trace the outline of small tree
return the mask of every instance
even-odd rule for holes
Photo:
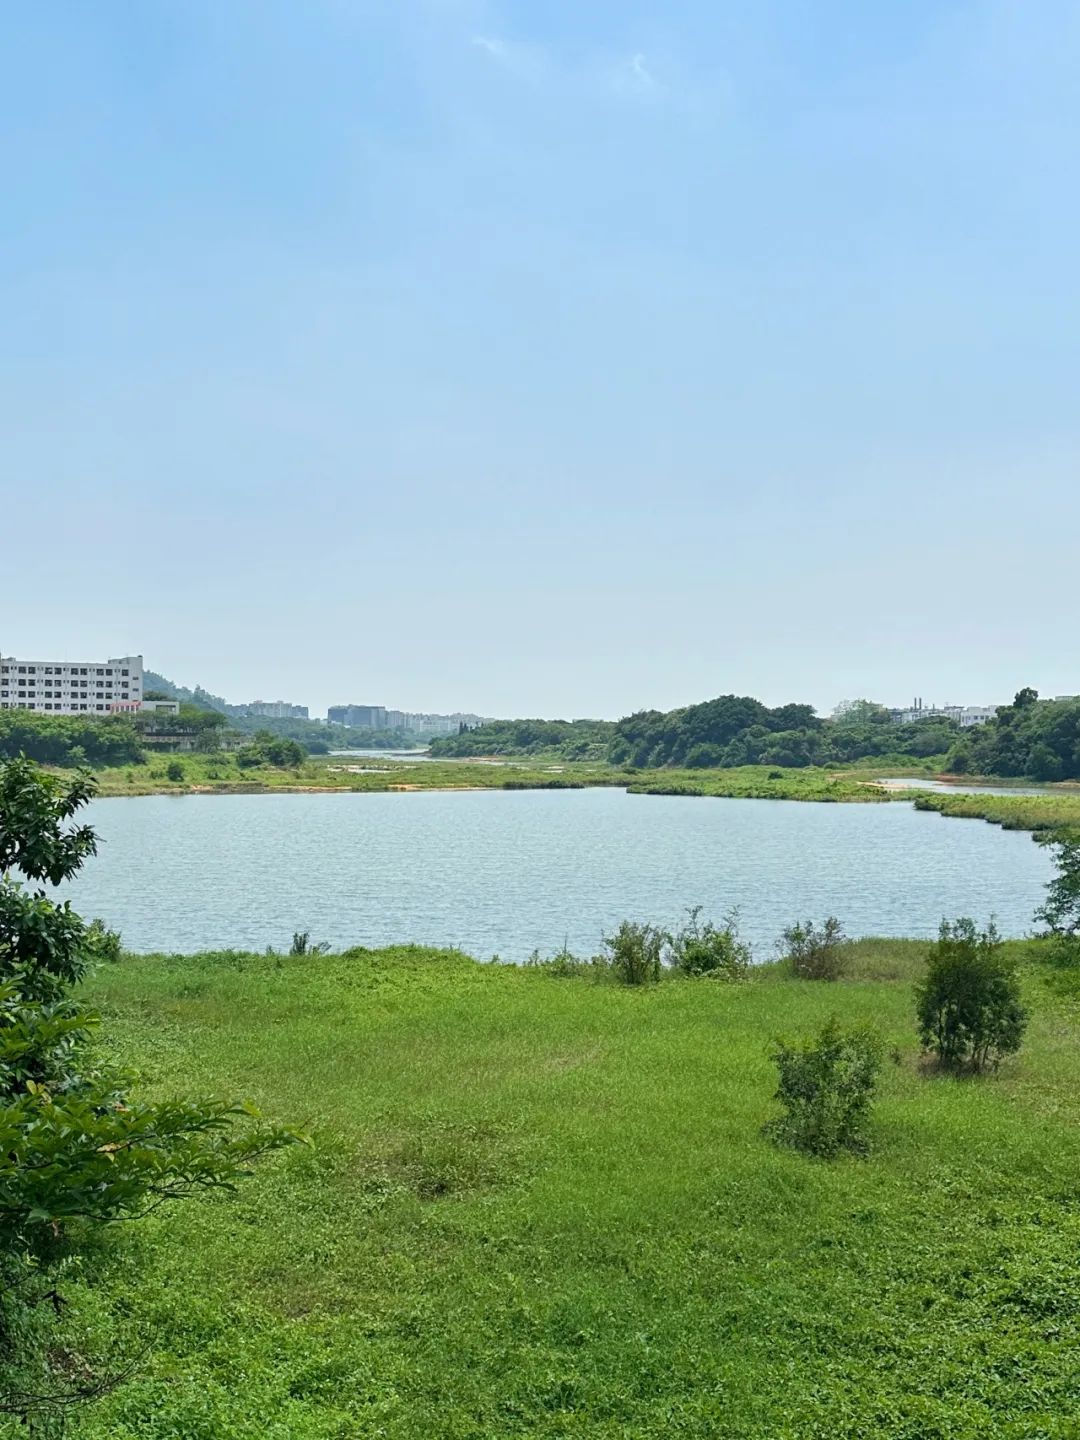
[[[602,937],[608,963],[615,978],[625,985],[641,985],[658,982],[661,977],[664,951],[668,937],[664,931],[650,924],[623,920],[614,935]]]
[[[820,927],[812,920],[797,923],[783,930],[779,948],[790,961],[794,975],[803,979],[835,981],[844,973],[846,959],[845,950],[847,940],[839,919],[829,916]]]
[[[1039,843],[1052,851],[1057,873],[1047,885],[1047,898],[1035,915],[1036,921],[1046,926],[1046,932],[1054,941],[1058,958],[1065,963],[1080,963],[1080,831],[1067,830],[1037,837]]]
[[[701,905],[689,909],[687,923],[671,937],[671,961],[675,968],[686,976],[701,976],[734,981],[745,979],[752,962],[751,948],[740,938],[738,910],[729,911],[718,928],[708,921],[703,924],[699,921]]]
[[[774,1141],[826,1159],[845,1151],[864,1153],[868,1148],[865,1126],[881,1062],[880,1041],[867,1029],[844,1030],[833,1016],[815,1038],[798,1042],[777,1041],[772,1053],[780,1075],[775,1098],[780,1101],[785,1111],[765,1128]]]
[[[1015,964],[1008,958],[993,922],[981,933],[971,918],[962,917],[953,922],[942,920],[938,940],[930,949],[926,977],[916,990],[916,1008],[921,1042],[926,1050],[934,1052],[943,1066],[956,1070],[967,1068],[978,1072],[1019,1050],[1027,1019],[1020,997],[1020,987]]]
[[[257,1123],[238,1131],[233,1122],[254,1110],[228,1101],[173,1100],[148,1105],[130,1094],[131,1076],[104,1063],[90,1044],[99,1019],[71,996],[94,962],[117,955],[118,940],[100,924],[88,926],[67,904],[52,901],[43,887],[69,881],[97,848],[92,828],[69,823],[94,793],[93,780],[84,773],[71,780],[44,774],[34,763],[22,759],[0,764],[0,1340],[0,1387],[22,1398],[6,1402],[7,1412],[43,1414],[83,1396],[48,1373],[43,1318],[74,1221],[91,1227],[143,1214],[164,1201],[208,1190],[232,1188],[254,1159],[297,1138],[292,1133]]]

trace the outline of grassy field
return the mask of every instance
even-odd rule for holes
[[[412,762],[379,757],[312,757],[296,768],[265,766],[241,770],[230,755],[187,754],[173,757],[157,757],[147,764],[105,768],[95,773],[101,795],[111,796],[198,792],[219,793],[255,793],[279,790],[326,790],[381,791],[418,788],[557,788],[565,786],[628,784],[628,773],[605,765],[540,764],[529,761],[494,764],[468,761]],[[181,774],[174,780],[168,773],[170,759],[179,762]]]
[[[270,1161],[235,1196],[189,1203],[114,1235],[67,1285],[67,1364],[141,1354],[138,1372],[116,1393],[70,1422],[77,1440],[477,1440],[481,1437],[714,1437],[735,1440],[976,1440],[1080,1437],[1080,1010],[1030,963],[1024,977],[1033,1020],[1023,1054],[984,1081],[955,1081],[921,1069],[912,1024],[912,983],[926,952],[917,942],[861,942],[853,952],[855,978],[832,985],[795,981],[773,966],[741,986],[681,980],[640,991],[412,949],[318,957],[243,956],[131,957],[100,972],[92,987],[114,1044],[139,1064],[155,1094],[205,1090],[252,1097],[269,1115],[306,1127],[315,1142]],[[874,1025],[888,1046],[870,1158],[823,1164],[772,1147],[760,1130],[774,1110],[770,1038],[814,1028],[832,1013]]]
[[[158,757],[146,765],[108,768],[96,773],[100,795],[115,796],[160,793],[252,793],[285,789],[379,791],[398,789],[513,788],[552,788],[598,786],[627,786],[637,793],[674,794],[812,800],[885,800],[896,797],[878,789],[866,768],[842,771],[751,766],[725,770],[684,770],[640,771],[599,764],[534,760],[491,763],[471,761],[404,762],[380,758],[316,757],[291,770],[267,766],[241,770],[231,757],[193,754],[176,757],[180,772],[170,779],[168,758]]]
[[[922,793],[915,798],[916,809],[936,811],[947,817],[981,819],[1001,826],[1005,829],[1039,831],[1068,827],[1080,828],[1080,792],[1063,790],[1058,792],[1029,796],[996,795],[987,793],[973,794]]]
[[[896,791],[887,791],[874,784],[874,774],[864,768],[849,770],[829,770],[813,767],[802,769],[782,769],[766,766],[748,766],[730,769],[702,770],[669,770],[644,772],[632,779],[628,787],[633,794],[645,794],[800,800],[819,802],[885,802],[898,798],[911,798]]]

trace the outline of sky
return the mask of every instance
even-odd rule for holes
[[[1047,694],[1080,692],[1080,0],[489,0],[45,0],[7,9],[0,65],[0,652],[33,658],[95,658],[140,651],[154,670],[240,701],[256,698],[489,714],[610,717],[736,692],[830,708],[843,697],[999,704],[1027,683]]]

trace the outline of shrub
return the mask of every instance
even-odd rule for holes
[[[542,956],[539,950],[534,950],[524,963],[526,967],[539,969],[556,978],[568,978],[580,976],[591,976],[598,979],[606,976],[610,968],[608,962],[601,957],[589,958],[576,957],[570,950],[565,940],[560,950],[550,957]]]
[[[116,931],[109,929],[100,918],[95,918],[87,927],[84,939],[88,956],[92,963],[117,963],[121,959],[122,947],[121,935]]]
[[[828,1021],[816,1037],[800,1042],[777,1041],[772,1054],[780,1074],[776,1097],[785,1111],[765,1128],[774,1140],[813,1155],[829,1159],[845,1150],[863,1154],[869,1148],[864,1129],[881,1062],[880,1041],[866,1029],[843,1030],[834,1016]]]
[[[799,978],[834,981],[843,974],[846,966],[845,948],[848,943],[841,924],[835,917],[828,917],[820,928],[811,920],[790,926],[783,931],[780,944],[783,953],[790,961],[793,973]]]
[[[329,942],[311,942],[309,930],[302,932],[294,932],[289,952],[289,956],[324,955],[330,950]]]
[[[165,773],[168,780],[175,783],[183,782],[185,778],[185,770],[183,764],[178,760],[174,759],[168,763]]]
[[[254,735],[251,741],[240,748],[236,754],[236,763],[241,768],[254,768],[265,765],[281,768],[297,768],[304,762],[306,755],[304,748],[296,741],[261,730]]]
[[[920,1038],[925,1049],[934,1052],[943,1066],[953,1069],[968,1068],[977,1072],[1019,1050],[1026,1023],[1026,1013],[1020,1001],[1020,988],[1015,963],[1008,959],[993,922],[981,933],[970,918],[963,917],[952,923],[942,920],[938,940],[929,950],[927,975],[915,992]]]
[[[688,921],[671,939],[671,961],[675,968],[686,976],[708,976],[712,978],[735,981],[745,979],[752,961],[751,948],[740,938],[738,926],[738,910],[733,910],[723,917],[720,928],[709,922],[699,923],[701,906],[688,909]]]
[[[650,924],[623,920],[614,935],[603,937],[603,944],[614,978],[625,985],[640,985],[654,983],[660,979],[664,952],[668,937],[664,931]]]

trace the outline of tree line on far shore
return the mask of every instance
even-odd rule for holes
[[[700,768],[770,765],[791,768],[838,765],[877,760],[937,761],[940,768],[952,772],[1055,781],[1080,778],[1080,697],[1042,702],[1034,689],[1024,688],[988,722],[962,730],[956,721],[940,714],[910,723],[896,723],[887,707],[865,700],[853,701],[830,719],[819,717],[810,705],[796,703],[770,708],[754,697],[729,695],[667,712],[644,710],[614,722],[589,720],[551,721],[533,719],[496,721],[432,742],[432,754],[442,757],[553,754],[568,760],[590,760],[637,768],[681,767]]]
[[[897,723],[885,707],[866,700],[853,701],[828,720],[818,716],[810,705],[796,703],[770,708],[753,697],[729,695],[668,712],[641,711],[617,721],[528,719],[495,721],[431,741],[431,755],[441,758],[552,755],[568,761],[606,763],[629,768],[730,768],[757,764],[797,769],[869,763],[930,766],[953,773],[1057,781],[1080,779],[1080,697],[1043,701],[1033,689],[1025,688],[989,722],[963,730],[947,716],[933,716],[911,723]],[[67,767],[136,764],[144,760],[156,732],[179,729],[192,736],[197,752],[217,752],[230,721],[218,711],[183,702],[178,716],[146,714],[102,717],[50,716],[22,710],[0,711],[0,760],[23,755],[44,764]],[[326,728],[311,722],[266,722],[247,738],[244,753],[250,763],[298,764],[305,754],[329,750]],[[335,744],[357,744],[357,732],[333,734]],[[285,759],[265,759],[272,751]]]

